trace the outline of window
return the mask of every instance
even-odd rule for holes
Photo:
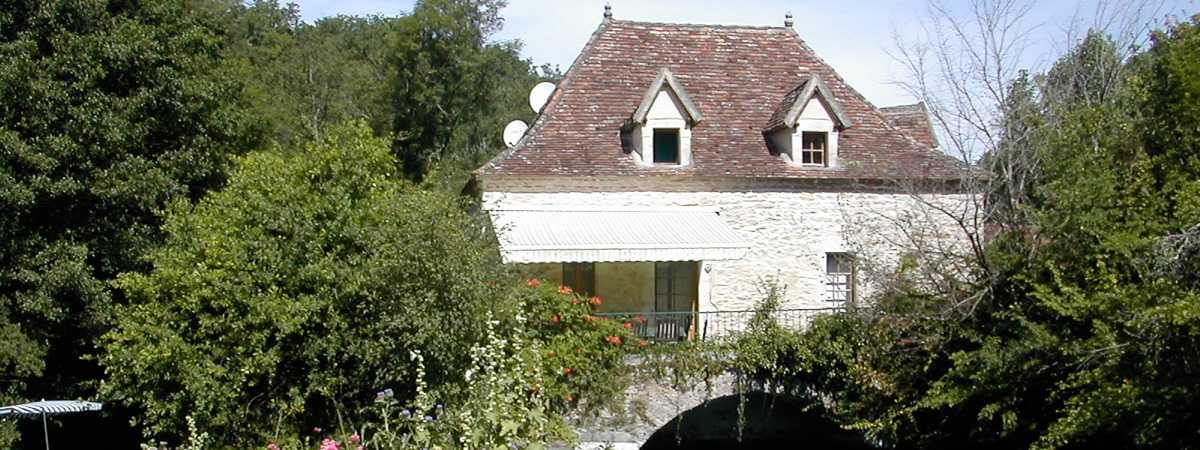
[[[800,161],[802,165],[814,165],[825,166],[827,163],[827,147],[828,133],[824,132],[802,132],[801,141]]]
[[[649,329],[656,340],[667,341],[688,339],[693,332],[693,313],[698,297],[698,262],[655,262],[655,311]]]
[[[583,263],[563,263],[562,268],[562,284],[570,288],[581,295],[588,297],[594,295],[595,289],[594,263],[587,262]]]
[[[845,253],[826,253],[826,271],[828,290],[827,301],[845,304],[853,304],[855,300],[855,290],[856,280],[853,254]]]
[[[655,277],[656,301],[655,308],[657,312],[690,312],[693,308],[693,304],[698,297],[698,279],[697,266],[695,262],[656,262],[655,267]]]
[[[678,128],[655,128],[653,131],[653,163],[660,164],[679,164],[680,144],[680,133]]]

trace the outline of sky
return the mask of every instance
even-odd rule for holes
[[[919,27],[927,10],[927,0],[853,0],[831,1],[804,0],[561,0],[509,0],[509,6],[502,12],[505,28],[492,39],[499,40],[519,39],[524,45],[522,53],[536,64],[551,63],[567,69],[601,21],[605,3],[611,4],[616,19],[645,21],[770,26],[782,25],[786,13],[793,12],[797,33],[851,85],[878,107],[914,102],[894,82],[905,79],[903,68],[891,55],[895,51],[894,30],[904,34]],[[1091,16],[1097,5],[1097,1],[1040,0],[1028,16],[1028,25],[1035,28],[1036,35],[1048,37],[1033,40],[1025,54],[1025,65],[1034,72],[1043,70],[1054,53],[1065,45],[1054,40],[1078,17]],[[305,21],[313,21],[330,15],[403,14],[412,9],[413,0],[292,0],[299,4]],[[1183,17],[1200,12],[1200,0],[1162,0],[1161,13]],[[962,0],[947,0],[952,6]]]

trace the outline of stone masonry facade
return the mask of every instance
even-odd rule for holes
[[[738,260],[704,262],[700,282],[700,311],[732,311],[753,309],[762,296],[762,282],[772,278],[787,288],[783,308],[822,308],[837,306],[828,302],[825,268],[825,254],[833,252],[847,252],[868,260],[875,267],[895,266],[908,247],[906,227],[934,228],[937,235],[952,237],[960,232],[944,213],[928,211],[914,195],[891,192],[748,191],[742,192],[501,192],[484,193],[484,209],[558,208],[568,205],[601,209],[702,207],[717,210],[724,221],[751,243],[745,257]],[[969,199],[964,196],[943,194],[921,199],[937,201],[954,208]],[[860,297],[868,295],[875,280],[859,279]]]

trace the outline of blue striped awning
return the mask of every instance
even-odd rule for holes
[[[103,406],[99,403],[83,401],[65,400],[54,400],[48,401],[47,400],[17,405],[7,406],[0,407],[0,418],[7,417],[32,417],[36,416],[95,411],[100,411]]]

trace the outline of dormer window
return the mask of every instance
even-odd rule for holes
[[[807,78],[798,86],[786,94],[770,120],[764,132],[773,151],[792,164],[807,168],[838,168],[838,133],[851,125],[829,90],[816,74]]]
[[[652,130],[653,136],[653,164],[680,164],[680,134],[678,128],[656,128]]]
[[[825,167],[828,160],[827,156],[828,146],[827,148],[828,132],[802,132],[801,147],[800,152],[801,158],[800,165]]]
[[[691,130],[701,119],[701,115],[682,86],[669,70],[663,69],[647,90],[640,104],[622,131],[634,158],[642,166],[686,166],[691,164]]]

